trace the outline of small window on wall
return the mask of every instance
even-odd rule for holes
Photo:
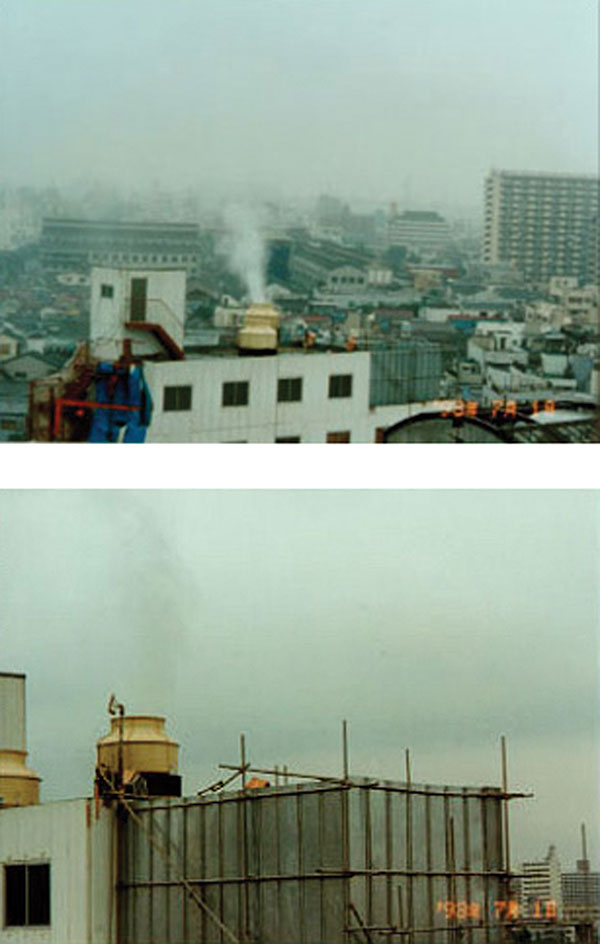
[[[4,866],[5,906],[4,921],[5,927],[50,926],[50,863],[41,864],[20,864]]]
[[[291,443],[300,443],[301,440],[300,436],[284,436],[275,438],[275,443],[284,443],[282,444]]]
[[[329,380],[329,398],[340,398],[351,397],[352,393],[352,374],[344,374],[342,375],[330,375]]]
[[[338,431],[327,433],[327,443],[350,443],[350,431]]]
[[[301,401],[302,397],[302,378],[280,378],[278,381],[278,402],[284,402]]]
[[[163,396],[163,411],[188,411],[191,409],[192,397],[192,387],[188,385],[186,386],[165,386]]]
[[[101,297],[106,298],[114,298],[114,286],[107,284],[101,284]]]
[[[235,406],[247,406],[249,399],[249,382],[245,381],[238,381],[234,382],[224,382],[222,390],[222,407]]]

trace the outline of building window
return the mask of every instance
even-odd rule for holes
[[[284,436],[280,437],[276,437],[275,443],[300,443],[301,441],[300,436]]]
[[[279,402],[301,401],[302,397],[302,378],[280,378],[278,381],[278,394],[277,398]]]
[[[352,393],[352,374],[345,374],[343,375],[330,375],[329,380],[329,398],[340,398],[351,397]]]
[[[106,298],[114,298],[114,286],[107,284],[101,284],[101,297]]]
[[[222,393],[222,407],[235,406],[247,406],[249,399],[249,383],[246,381],[236,381],[234,382],[227,382],[223,384]]]
[[[192,397],[192,387],[189,385],[185,386],[164,386],[163,411],[183,411],[191,409]]]
[[[49,863],[31,865],[27,864],[9,865],[4,865],[5,905],[4,925],[8,927],[23,926],[50,926],[50,867]]]
[[[326,443],[350,443],[350,431],[337,431],[327,433]]]

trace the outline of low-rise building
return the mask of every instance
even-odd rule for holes
[[[388,239],[389,245],[399,245],[414,249],[435,252],[443,250],[451,243],[451,235],[450,228],[447,222],[439,213],[430,211],[407,211],[390,216],[388,228]]]
[[[76,356],[76,369],[67,368],[52,390],[52,377],[34,387],[32,438],[62,437],[62,420],[70,415],[71,407],[80,412],[82,401],[103,402],[110,394],[104,379],[97,377],[100,362],[105,373],[112,364],[125,385],[128,370],[137,364],[143,371],[147,413],[146,440],[152,442],[375,442],[384,428],[401,418],[409,404],[438,398],[442,365],[436,344],[413,340],[390,341],[376,351],[333,348],[331,333],[324,340],[328,347],[319,346],[315,341],[282,348],[277,337],[278,310],[270,305],[249,305],[236,344],[231,341],[209,350],[184,350],[185,275],[183,271],[96,268],[92,271],[90,347]],[[140,400],[126,402],[127,410],[140,410]],[[50,423],[47,411],[58,410]]]
[[[197,269],[199,248],[199,228],[197,224],[184,223],[103,221],[77,219],[45,218],[42,223],[41,256],[44,265],[50,269],[87,271],[91,265],[124,265],[139,266],[146,269],[179,266],[184,267],[190,275]]]

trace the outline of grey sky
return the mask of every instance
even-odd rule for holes
[[[113,180],[127,186],[158,180],[168,186],[191,185],[205,193],[270,191],[276,194],[306,196],[324,190],[349,198],[415,205],[480,204],[483,174],[492,166],[560,171],[595,172],[597,168],[597,3],[589,0],[202,0],[4,0],[0,14],[0,156],[5,180],[35,183],[90,178]]]
[[[555,841],[566,866],[578,855],[579,822],[589,823],[591,852],[597,860],[599,694],[598,589],[600,493],[559,491],[141,492],[0,492],[0,669],[28,673],[29,759],[43,778],[45,799],[88,793],[91,788],[95,740],[107,729],[106,698],[113,690],[131,712],[166,712],[170,730],[180,742],[185,791],[191,793],[219,776],[216,764],[237,759],[239,733],[245,730],[253,763],[336,773],[340,768],[340,720],[350,721],[351,772],[402,779],[404,747],[413,749],[413,778],[432,783],[499,783],[499,734],[508,735],[512,786],[535,790],[536,800],[518,801],[513,814],[513,844],[516,857],[544,855],[546,843]]]

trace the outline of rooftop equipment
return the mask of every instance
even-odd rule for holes
[[[165,718],[153,715],[125,715],[124,707],[111,695],[109,711],[112,715],[110,732],[97,742],[97,781],[100,794],[108,794],[121,791],[130,794],[154,796],[181,796],[181,778],[178,774],[178,744],[169,738],[165,730]]]
[[[248,307],[243,325],[238,334],[238,347],[241,354],[259,355],[264,354],[273,354],[277,352],[278,340],[279,310],[269,303],[254,303]]]
[[[0,673],[0,806],[24,806],[38,803],[40,777],[26,765],[25,690],[25,675],[17,673]]]

